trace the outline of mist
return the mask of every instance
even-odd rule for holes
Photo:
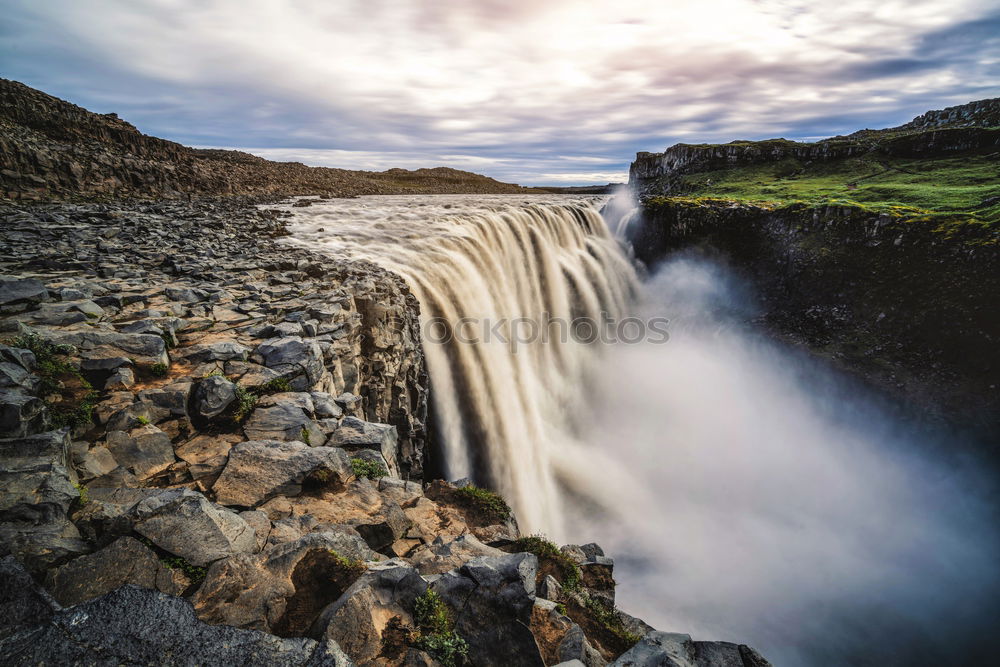
[[[978,462],[945,435],[919,431],[858,386],[805,355],[776,343],[743,324],[754,316],[753,294],[722,266],[687,256],[665,262],[644,286],[643,314],[671,318],[671,340],[665,344],[621,345],[607,350],[575,418],[581,448],[560,458],[559,476],[574,498],[566,537],[599,542],[616,561],[620,607],[662,630],[690,633],[694,639],[718,639],[753,645],[776,665],[863,665],[982,664],[1000,615],[995,492]]]

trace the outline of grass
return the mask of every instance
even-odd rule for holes
[[[1000,234],[1000,164],[995,155],[973,155],[919,159],[900,159],[872,153],[861,157],[807,163],[791,158],[779,161],[684,175],[678,193],[687,198],[713,198],[758,204],[770,208],[804,204],[811,206],[836,205],[857,207],[875,213],[885,213],[911,222],[932,224],[934,230],[950,236],[962,230],[975,232],[978,238],[988,237],[995,244]],[[649,202],[655,206],[659,197]]]
[[[284,378],[275,378],[264,384],[261,388],[264,393],[282,393],[291,391],[291,386],[288,380]]]
[[[82,506],[86,505],[90,502],[88,490],[86,486],[78,482],[73,484],[79,493],[79,497],[80,505]]]
[[[358,478],[378,479],[387,476],[388,472],[380,462],[368,460],[360,458],[352,458],[350,461],[354,474]]]
[[[410,641],[413,646],[427,652],[445,667],[456,667],[468,654],[468,644],[454,629],[454,622],[447,606],[437,593],[429,589],[416,599],[414,606],[414,619],[418,629],[411,637]]]
[[[54,428],[70,427],[75,429],[92,423],[94,407],[100,397],[90,384],[73,365],[63,358],[72,351],[72,347],[53,343],[37,334],[26,334],[4,342],[9,346],[31,351],[36,360],[35,375],[39,377],[40,382],[38,394],[45,402],[51,416],[51,421]],[[52,400],[55,395],[58,399]]]
[[[542,536],[536,535],[534,536],[522,537],[515,541],[511,547],[513,551],[518,553],[523,552],[531,553],[537,556],[542,563],[550,563],[560,575],[558,578],[564,590],[571,591],[579,590],[582,579],[582,574],[580,568],[574,560],[564,553],[553,543]]]
[[[150,368],[150,372],[153,377],[157,377],[159,378],[166,377],[168,373],[168,368],[167,364],[163,363],[155,363]]]
[[[352,581],[366,572],[367,568],[366,564],[362,561],[345,556],[332,549],[327,549],[328,553],[333,556],[338,567],[346,574],[353,576]]]
[[[587,610],[596,621],[626,645],[633,646],[641,640],[641,636],[627,630],[620,618],[616,615],[613,607],[595,598],[582,594],[581,597]]]
[[[140,415],[136,417],[137,422],[141,425],[146,426],[144,425],[149,425],[151,422],[147,417]]]
[[[144,536],[137,536],[138,540],[156,553],[158,560],[168,569],[182,571],[191,581],[192,585],[200,584],[205,578],[207,574],[207,568],[191,564],[184,558],[170,554],[159,547],[148,538]]]
[[[235,388],[236,400],[236,407],[233,414],[233,420],[240,424],[248,418],[258,400],[258,396],[237,384]]]
[[[513,518],[513,512],[505,500],[498,494],[492,491],[472,485],[456,489],[456,494],[472,504],[475,508],[488,517],[500,521],[507,521]]]

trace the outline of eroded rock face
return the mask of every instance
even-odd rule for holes
[[[162,491],[138,503],[131,511],[134,521],[134,529],[162,548],[185,559],[193,565],[204,566],[234,553],[252,553],[256,546],[256,537],[253,529],[236,513],[209,502],[202,494],[184,489]]]

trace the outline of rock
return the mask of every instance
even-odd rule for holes
[[[30,575],[13,556],[5,556],[0,561],[0,641],[20,631],[47,622],[61,606],[43,589],[38,585]]]
[[[654,631],[646,635],[642,640],[612,663],[611,667],[769,667],[770,663],[750,647],[726,642],[694,642],[689,635]]]
[[[318,426],[301,407],[293,402],[284,402],[255,408],[250,417],[244,425],[244,431],[250,440],[290,440],[303,441],[308,439],[310,445],[323,445],[323,435]],[[314,434],[317,440],[313,442]]]
[[[9,656],[9,665],[160,665],[165,666],[216,665],[272,665],[276,667],[347,667],[350,663],[338,647],[329,642],[319,643],[310,639],[282,639],[262,633],[222,626],[210,626],[198,621],[190,604],[184,600],[136,586],[127,585],[111,593],[69,609],[56,611],[46,623],[0,641],[0,655]]]
[[[50,299],[48,289],[40,281],[33,279],[17,279],[13,280],[3,279],[0,283],[0,306],[5,307],[20,303],[39,303]]]
[[[372,549],[381,553],[403,556],[405,553],[400,554],[390,553],[393,545],[404,536],[411,522],[398,504],[394,503],[385,503],[381,509],[378,515],[368,522],[360,522],[355,524],[355,528]]]
[[[342,422],[340,428],[333,432],[327,440],[327,446],[341,447],[349,451],[361,449],[369,449],[379,452],[384,460],[391,475],[399,477],[399,468],[397,460],[398,440],[395,426],[366,422],[354,417],[345,417]]]
[[[36,397],[15,389],[0,389],[0,437],[24,437],[43,430],[47,427],[48,417],[44,402]]]
[[[179,359],[183,359],[190,363],[222,362],[235,361],[246,361],[248,354],[248,349],[235,341],[228,340],[209,343],[191,345],[175,351],[175,356]]]
[[[113,430],[108,432],[106,438],[106,446],[117,462],[132,472],[140,479],[144,479],[163,471],[175,462],[173,446],[169,437],[159,429],[151,424],[145,424],[126,432]]]
[[[175,451],[177,456],[188,463],[190,473],[194,479],[200,479],[204,477],[216,477],[223,471],[228,459],[228,454],[233,445],[244,440],[239,435],[231,434],[223,434],[217,436],[202,434],[194,437],[177,447]]]
[[[304,636],[324,607],[337,600],[361,573],[345,567],[342,559],[366,560],[374,555],[355,532],[342,531],[310,534],[292,542],[278,545],[263,553],[255,555],[235,555],[217,562],[209,568],[205,581],[193,599],[199,618],[207,622],[268,631],[289,636]]]
[[[495,558],[504,556],[505,552],[484,544],[471,534],[464,534],[449,540],[440,537],[436,538],[432,544],[419,548],[407,558],[419,571],[423,575],[441,574],[460,567],[465,563],[477,557],[483,556]],[[555,598],[542,595],[550,600]]]
[[[195,566],[204,566],[234,553],[252,553],[256,547],[256,539],[253,529],[235,513],[208,501],[202,494],[184,489],[162,491],[138,503],[132,510],[135,530],[151,540],[159,547],[186,560]]]
[[[192,382],[188,379],[182,379],[158,388],[143,390],[137,394],[137,398],[142,402],[150,404],[175,416],[184,417],[188,416],[187,409],[192,386]]]
[[[0,440],[0,521],[7,513],[22,513],[30,508],[32,512],[42,515],[66,514],[79,493],[74,486],[70,470],[70,440],[68,431],[54,431],[37,435]]]
[[[178,301],[188,303],[194,303],[204,301],[209,297],[206,291],[188,287],[167,287],[164,291],[165,296],[172,301]]]
[[[89,330],[59,335],[52,339],[59,344],[69,344],[79,349],[83,357],[95,359],[111,359],[110,363],[115,363],[120,359],[125,359],[141,366],[150,367],[159,364],[168,365],[170,360],[167,354],[165,342],[160,336],[148,334],[133,334]]]
[[[239,512],[239,516],[245,520],[254,530],[256,542],[256,548],[253,553],[258,553],[262,551],[268,542],[272,526],[270,521],[266,513],[260,510],[248,510]]]
[[[217,500],[220,504],[253,507],[275,496],[297,496],[302,490],[302,485],[308,476],[317,484],[334,490],[343,489],[353,474],[346,453],[341,449],[326,447],[310,447],[300,442],[286,442],[266,440],[245,442],[234,446],[229,453],[228,463],[213,487]]]
[[[81,556],[47,573],[45,587],[61,605],[70,606],[104,595],[126,584],[132,584],[174,595],[181,595],[191,582],[180,572],[169,569],[161,563],[154,552],[135,539],[127,536],[118,539],[106,548],[92,554]]]
[[[385,631],[391,618],[398,617],[413,627],[412,612],[417,598],[427,590],[427,584],[415,570],[403,561],[393,560],[372,567],[349,588],[332,604],[324,609],[314,625],[314,635],[335,641],[357,664],[364,664],[376,658],[382,650]]]
[[[335,401],[329,393],[321,392],[311,392],[311,396],[315,411],[315,417],[320,419],[333,418],[340,418],[343,414],[343,410]]]
[[[431,584],[431,588],[438,593],[454,614],[455,630],[469,643],[469,659],[474,664],[491,664],[497,656],[504,656],[506,665],[523,665],[540,666],[544,664],[534,637],[529,629],[535,598],[535,580],[538,562],[533,554],[520,553],[496,557],[477,557],[459,568],[441,576]]]
[[[104,387],[106,391],[111,391],[127,389],[135,385],[135,377],[131,368],[123,366],[115,369],[105,382]]]
[[[311,389],[320,381],[325,371],[322,352],[318,344],[313,341],[304,341],[300,336],[289,336],[267,340],[258,346],[253,355],[260,359],[264,365],[278,372],[289,381],[293,389],[300,391]]]
[[[236,386],[223,376],[213,376],[204,379],[199,383],[195,392],[193,405],[196,414],[204,419],[210,419],[223,413],[236,399]]]
[[[84,454],[82,462],[77,469],[82,480],[87,480],[102,476],[110,473],[118,467],[118,464],[111,453],[106,447],[97,446],[90,449]]]

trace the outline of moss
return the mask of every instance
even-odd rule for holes
[[[152,422],[146,417],[141,415],[136,417],[136,419],[140,425],[148,425]]]
[[[155,363],[150,368],[150,372],[152,376],[161,378],[167,376],[168,372],[168,368],[167,364],[163,363]]]
[[[456,489],[457,496],[466,500],[482,513],[492,519],[500,521],[507,521],[513,518],[513,513],[507,502],[498,494],[492,491],[472,485]]]
[[[363,561],[347,557],[332,549],[327,549],[328,553],[335,558],[337,566],[346,574],[353,576],[352,581],[368,570],[367,567]]]
[[[265,393],[281,393],[291,391],[291,386],[288,380],[284,378],[276,378],[267,382],[261,387],[261,391]]]
[[[236,399],[236,406],[233,415],[233,420],[238,423],[245,421],[252,411],[258,400],[258,396],[237,384],[235,389]]]
[[[159,560],[168,569],[181,571],[190,579],[193,585],[200,584],[205,578],[207,574],[207,568],[193,565],[183,558],[169,553],[159,547],[149,539],[144,536],[138,536],[137,539],[156,553]]]
[[[580,595],[587,610],[595,620],[624,644],[630,647],[639,642],[642,637],[627,630],[612,606],[600,600],[585,594]]]
[[[300,432],[300,437],[303,442],[308,445],[312,444],[311,443],[310,438],[310,433],[308,429],[303,426]]]
[[[219,377],[225,377],[224,373],[220,369],[215,369],[204,376],[204,378]]]
[[[428,653],[446,667],[454,667],[464,660],[468,653],[468,644],[454,629],[454,622],[447,606],[437,593],[429,589],[417,598],[414,605],[414,618],[418,629],[410,638],[411,645]]]
[[[74,483],[74,487],[78,490],[79,494],[79,499],[80,505],[86,505],[90,502],[88,490],[86,486],[78,482]]]
[[[531,553],[537,556],[543,565],[547,563],[552,565],[559,574],[558,578],[565,591],[575,591],[579,589],[582,581],[582,574],[580,568],[574,560],[563,552],[553,543],[542,536],[536,535],[527,537],[522,537],[515,541],[511,547],[514,552],[524,552]]]
[[[360,458],[352,458],[350,461],[355,476],[359,478],[377,479],[387,476],[388,472],[380,462],[368,460]]]

